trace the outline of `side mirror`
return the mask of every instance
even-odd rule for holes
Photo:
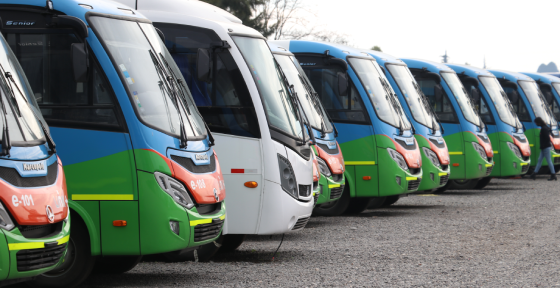
[[[434,86],[434,97],[437,104],[443,100],[443,92],[444,94],[443,87],[440,85],[438,84]]]
[[[205,82],[209,82],[211,78],[210,72],[211,68],[211,63],[210,54],[208,50],[203,48],[198,48],[197,57],[197,77],[199,81]]]
[[[85,43],[72,43],[71,48],[72,66],[73,70],[74,78],[76,82],[85,82],[87,79],[88,65],[87,54],[85,48]]]
[[[337,75],[338,88],[338,92],[339,96],[347,96],[348,92],[348,87],[349,85],[347,75],[346,73],[338,72]]]

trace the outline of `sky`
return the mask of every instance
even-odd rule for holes
[[[386,53],[402,58],[417,58],[441,62],[441,57],[447,49],[450,63],[468,64],[482,68],[485,57],[487,69],[535,72],[541,63],[547,64],[552,61],[560,67],[560,21],[560,0],[507,1],[497,0],[478,0],[462,1],[440,0],[391,0],[387,1],[359,0],[302,0],[304,6],[316,16],[314,25],[328,30],[346,34],[351,46],[362,48],[370,48],[377,44]]]

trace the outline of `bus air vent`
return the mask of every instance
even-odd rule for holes
[[[449,174],[447,174],[443,176],[440,176],[440,185],[443,185],[447,183],[449,178]]]
[[[311,194],[311,185],[299,185],[299,196],[304,197],[309,197]]]
[[[330,192],[330,199],[336,199],[340,198],[344,190],[344,185],[339,186],[341,187],[332,188]]]
[[[175,155],[171,155],[171,159],[189,171],[193,173],[207,173],[214,172],[216,169],[216,161],[214,156],[213,154],[210,158],[210,164],[206,165],[195,165],[191,158],[177,156]]]
[[[522,171],[520,172],[525,173],[529,170],[529,166],[531,165],[526,165],[522,166],[522,170],[521,168]]]
[[[291,229],[294,230],[303,229],[309,221],[310,217],[305,217],[297,220],[293,228]]]
[[[408,181],[408,189],[409,191],[413,190],[417,190],[421,182],[421,178],[417,178],[417,180],[412,180]]]
[[[39,225],[19,226],[20,233],[27,239],[34,239],[45,238],[59,233],[62,231],[63,221],[53,224]]]
[[[48,186],[53,184],[56,182],[58,169],[58,164],[59,163],[55,162],[47,167],[47,176],[31,177],[21,177],[17,170],[13,168],[4,167],[0,167],[0,178],[14,186],[19,187],[35,187]]]
[[[54,246],[58,242],[53,242],[53,244],[50,243],[45,243],[45,248],[33,249],[21,250],[16,253],[17,261],[17,269],[19,272],[35,270],[43,268],[52,266],[58,263],[64,253],[66,249],[67,243],[62,244]]]
[[[219,234],[223,226],[224,222],[225,221],[218,218],[214,218],[216,219],[212,219],[212,223],[204,224],[199,224],[194,227],[194,242],[198,242],[206,240],[217,237]]]
[[[210,204],[200,204],[197,206],[197,210],[199,214],[204,215],[211,215],[220,212],[222,203],[220,202],[216,203]]]

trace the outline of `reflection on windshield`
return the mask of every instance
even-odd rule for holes
[[[410,124],[406,118],[399,101],[393,96],[396,95],[386,79],[385,75],[381,72],[378,64],[371,60],[356,58],[349,58],[349,62],[362,83],[363,87],[371,101],[378,117],[383,121],[395,127],[400,128],[400,123],[404,124],[403,129],[409,129]]]
[[[407,67],[403,65],[392,65],[390,64],[386,66],[395,80],[405,99],[408,105],[414,119],[419,123],[427,127],[432,128],[432,123],[435,122],[432,117],[430,111],[428,111],[415,85],[415,81]]]
[[[500,118],[503,122],[512,126],[517,127],[518,120],[517,115],[512,112],[511,104],[501,86],[495,77],[482,76],[479,78],[487,92],[492,100]]]
[[[294,90],[297,94],[303,108],[306,116],[307,116],[312,127],[318,130],[325,130],[325,125],[321,114],[318,114],[321,112],[320,107],[316,106],[312,98],[313,96],[308,93],[302,82],[302,78],[300,78],[300,75],[290,56],[284,55],[275,54],[274,56],[285,74],[290,84],[294,86]],[[305,74],[302,75],[305,77]]]
[[[168,89],[165,88],[174,84],[163,75],[161,69],[157,70],[154,60],[162,62],[162,66],[165,71],[172,71],[178,79],[185,83],[183,77],[172,58],[156,33],[152,25],[148,24],[102,17],[91,17],[90,21],[96,30],[105,42],[126,85],[129,89],[131,99],[141,119],[158,130],[175,135],[180,135],[181,117],[183,118],[184,128],[189,139],[202,139],[206,137],[206,132],[204,123],[193,103],[192,96],[187,91],[185,96],[181,97],[184,104],[189,106],[190,114],[187,118],[186,112]]]
[[[456,74],[452,72],[443,72],[443,70],[441,74],[445,81],[454,95],[461,109],[466,120],[478,126],[481,126],[480,120],[474,109],[474,107],[470,100],[470,99],[463,86]]]
[[[262,98],[266,114],[270,125],[275,127],[295,137],[302,138],[302,132],[300,120],[298,119],[295,108],[292,104],[287,88],[281,77],[280,73],[273,56],[269,48],[264,39],[251,38],[247,37],[233,36],[234,41],[240,50],[252,74]]]
[[[5,41],[4,37],[0,33],[0,44],[4,50],[0,54],[0,64],[2,67],[2,74],[6,73],[10,73],[15,84],[3,74],[0,81],[2,102],[4,103],[5,107],[0,107],[1,112],[5,108],[7,115],[9,134],[9,140],[17,142],[39,140],[44,137],[42,129],[31,108],[35,110],[35,114],[44,122],[37,104],[30,86],[20,65],[11,49]],[[1,130],[4,125],[4,117],[0,116]],[[3,134],[0,131],[0,140]]]
[[[553,104],[552,108],[553,110],[553,114],[555,117],[555,119],[560,120],[560,107],[559,107],[557,98],[553,95],[553,101],[552,99]],[[557,95],[560,95],[560,83],[552,83],[552,85],[555,90]]]
[[[547,124],[556,125],[556,121],[552,115],[541,94],[536,82],[532,81],[519,81],[520,86],[525,94],[536,117],[541,117]]]

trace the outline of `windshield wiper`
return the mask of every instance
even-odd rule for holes
[[[184,81],[176,75],[166,59],[160,52],[159,54],[162,61],[166,66],[172,78],[178,85],[179,89],[176,90],[181,93],[181,98],[186,102],[189,94],[188,89],[185,85]],[[206,122],[204,121],[205,128],[207,132],[209,139],[209,146],[214,146],[215,142],[214,138]],[[188,104],[184,105],[187,112],[187,117],[190,125],[193,127],[192,123],[190,121],[190,117],[192,114]],[[196,108],[196,111],[201,119],[203,117]],[[194,127],[193,130],[194,132]]]
[[[321,137],[324,138],[325,137],[327,132],[326,129],[326,125],[325,121],[323,117],[324,116],[317,100],[314,96],[312,91],[311,91],[309,86],[307,84],[302,76],[298,73],[298,78],[299,76],[300,81],[305,88],[308,94],[307,95],[308,100],[312,101],[313,107],[316,111],[319,116],[320,114],[321,124],[321,129],[320,127]]]
[[[515,115],[516,121],[516,127],[517,129],[524,128],[523,124],[522,124],[517,116],[517,114],[511,103],[508,98],[506,93],[502,90],[501,89],[500,93],[507,104],[507,106],[509,109],[512,115]]]
[[[181,105],[177,94],[176,90],[172,88],[170,76],[166,75],[165,70],[159,62],[156,56],[151,49],[149,51],[150,55],[155,68],[158,73],[159,80],[159,85],[161,90],[166,92],[174,102],[173,104],[177,111],[180,122],[180,148],[186,148],[188,144],[188,138],[185,131],[185,128],[179,105]],[[171,112],[167,111],[168,116],[168,120],[170,123],[170,127],[173,127],[173,123],[171,122],[170,113]],[[167,110],[168,105],[164,95],[164,104]],[[193,129],[191,124],[191,129]]]
[[[2,141],[1,140],[2,149],[0,153],[0,156],[10,156],[11,142],[9,138],[9,133],[7,116],[7,112],[5,107],[3,93],[0,92],[0,104],[2,107],[3,122]]]
[[[395,100],[396,95],[392,95],[394,94],[390,92],[390,87],[387,85],[389,85],[383,78],[379,77],[379,80],[386,94],[386,98],[390,103],[393,108],[393,112],[394,114],[395,112],[399,119],[399,135],[403,135],[405,126],[404,124],[403,115],[401,115],[401,112],[399,108],[398,100]],[[412,123],[410,127],[414,130]]]
[[[326,127],[326,123],[323,118],[325,115],[333,128],[335,134],[335,138],[338,137],[338,132],[336,127],[329,114],[321,108],[322,104],[321,103],[317,92],[313,89],[311,85],[306,78],[304,78],[300,75],[299,74],[300,79],[303,79],[302,83],[303,83],[311,97],[316,108],[321,116],[322,121],[325,125]]]
[[[439,118],[433,109],[433,108],[429,103],[428,99],[427,98],[420,88],[418,84],[414,81],[412,81],[412,83],[420,97],[424,105],[430,113],[432,118],[432,129],[434,132],[438,130],[435,124],[437,124],[440,130],[442,135],[444,134],[444,128]]]
[[[479,125],[474,124],[477,126],[483,131],[486,129],[486,131],[488,130],[487,125],[485,122],[483,122],[481,117],[473,103],[475,103],[474,102],[471,97],[464,87],[461,87],[464,93],[467,97],[467,101],[469,104],[469,105],[479,119]]]

